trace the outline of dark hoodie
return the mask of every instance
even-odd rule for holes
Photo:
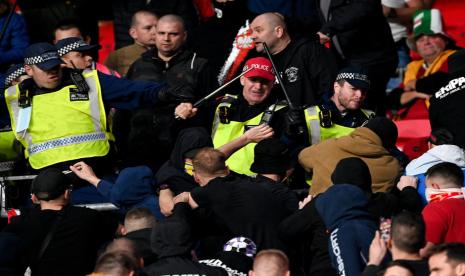
[[[114,184],[105,180],[100,181],[97,187],[98,191],[112,203],[119,207],[120,212],[124,214],[131,208],[142,207],[149,209],[155,217],[159,219],[163,217],[161,214],[155,190],[155,180],[151,169],[146,166],[139,166],[135,167],[128,167],[122,170],[119,175]]]
[[[368,253],[370,244],[377,229],[377,224],[373,219],[366,209],[368,200],[363,191],[359,188],[350,184],[340,184],[332,186],[324,193],[315,199],[315,204],[317,211],[323,219],[326,227],[330,233],[329,244],[329,252],[333,267],[342,275],[352,276],[359,275],[363,270],[368,260]]]
[[[149,266],[144,268],[144,272],[150,275],[228,275],[226,271],[221,268],[212,267],[193,261],[190,252],[193,247],[193,242],[189,223],[187,220],[190,210],[190,206],[185,203],[177,203],[173,211],[173,215],[158,223],[152,233],[151,246],[153,251],[157,254],[159,259],[154,263]]]
[[[179,134],[169,160],[162,165],[156,175],[156,179],[159,184],[168,184],[171,191],[176,195],[185,191],[189,191],[198,186],[191,175],[187,174],[184,169],[185,165],[185,154],[194,149],[199,149],[205,147],[214,147],[210,136],[204,128],[198,127],[193,127],[182,130]]]

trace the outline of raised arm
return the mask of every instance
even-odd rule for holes
[[[224,145],[217,149],[222,152],[228,158],[235,152],[241,148],[252,142],[257,143],[262,140],[272,137],[274,133],[273,129],[269,125],[264,124],[256,126],[248,130],[243,134],[239,137]]]

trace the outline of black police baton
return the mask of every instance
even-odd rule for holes
[[[290,110],[298,110],[298,108],[294,105],[290,99],[288,94],[281,77],[279,72],[276,67],[271,54],[267,45],[265,42],[261,42],[267,55],[271,63],[277,79],[279,83],[287,102],[289,106]],[[297,128],[297,134],[301,134],[305,131],[302,125],[296,124]]]
[[[210,99],[215,96],[222,90],[241,77],[245,74],[253,69],[254,68],[250,67],[234,78],[226,83],[219,87],[215,90],[209,94],[199,100],[193,104],[194,109],[195,108],[200,106],[206,101]],[[181,119],[181,117],[176,114],[175,115],[175,119]]]
[[[269,59],[271,63],[277,79],[280,85],[290,109],[296,109],[296,108],[291,101],[288,94],[278,70],[277,69],[274,62],[272,58],[272,56],[266,43],[264,42],[262,42],[262,44]]]

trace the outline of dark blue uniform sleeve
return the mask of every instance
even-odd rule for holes
[[[143,106],[152,106],[158,102],[158,93],[165,85],[164,83],[160,83],[143,81],[134,81],[123,78],[118,78],[114,76],[108,75],[98,72],[102,93],[103,100],[106,106],[114,107],[114,108],[130,110]]]

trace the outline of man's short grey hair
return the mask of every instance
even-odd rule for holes
[[[127,233],[143,229],[150,228],[154,227],[156,220],[154,216],[150,211],[149,209],[145,208],[133,208],[127,212],[124,221],[124,228],[125,226]]]

